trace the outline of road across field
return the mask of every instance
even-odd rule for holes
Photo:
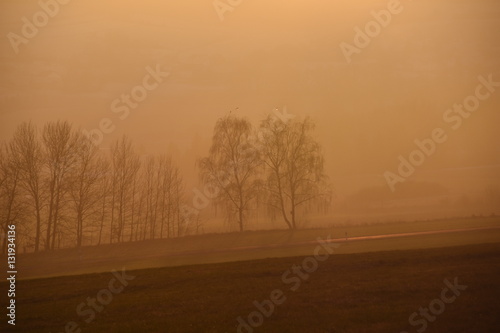
[[[452,229],[447,230],[431,231],[407,233],[390,234],[365,236],[337,238],[326,240],[321,240],[321,242],[334,243],[340,243],[370,240],[376,240],[393,238],[410,237],[429,235],[434,235],[455,233],[480,231],[495,230],[500,230],[500,226],[498,227],[486,227],[474,228]],[[317,241],[300,242],[288,244],[273,244],[265,246],[251,246],[220,249],[209,251],[212,252],[242,251],[249,250],[258,250],[274,248],[284,248],[316,244],[319,242]],[[201,253],[197,251],[191,251],[189,252],[183,252],[175,255],[181,255]]]

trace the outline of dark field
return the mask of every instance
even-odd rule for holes
[[[115,277],[111,273],[17,281],[17,305],[16,332],[81,332],[133,332],[237,332],[239,315],[248,322],[248,315],[257,309],[253,303],[270,299],[272,290],[280,289],[284,295],[274,298],[283,303],[275,306],[269,318],[262,316],[264,322],[253,332],[411,332],[424,331],[424,317],[417,315],[413,327],[409,323],[409,317],[420,308],[428,308],[430,303],[441,296],[446,280],[468,286],[436,316],[432,315],[425,332],[500,332],[500,288],[498,284],[500,273],[500,243],[431,249],[351,254],[333,254],[304,280],[298,278],[298,274],[289,273],[284,281],[281,276],[294,265],[301,265],[305,257],[294,257],[240,262],[127,271],[127,275],[136,277],[123,283],[127,285],[109,299],[110,293],[100,292],[101,299],[107,304],[95,311],[86,305],[80,305],[80,316],[76,308],[88,298],[95,298],[101,290],[111,288],[120,289],[120,283],[111,280]],[[452,292],[448,290],[448,300],[454,298]],[[438,302],[433,305],[440,311]],[[4,319],[2,326],[4,331],[6,324]],[[255,317],[254,322],[258,323],[259,317]],[[251,332],[243,328],[241,332]]]

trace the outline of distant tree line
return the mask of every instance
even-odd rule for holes
[[[76,247],[153,239],[178,237],[198,231],[201,216],[192,217],[185,213],[188,201],[182,176],[170,157],[166,155],[139,156],[128,138],[124,136],[112,143],[109,150],[100,149],[89,138],[66,121],[47,122],[41,129],[26,121],[17,127],[12,138],[0,146],[0,231],[4,236],[10,224],[16,224],[18,246],[27,251],[52,250],[65,247]],[[198,161],[201,181],[216,194],[211,202],[214,208],[223,211],[227,221],[241,231],[247,230],[249,220],[259,211],[263,211],[265,218],[276,219],[278,215],[289,229],[301,227],[300,216],[312,212],[322,215],[328,212],[331,199],[331,190],[324,172],[322,152],[312,133],[314,127],[311,119],[284,121],[271,117],[264,119],[256,129],[247,120],[230,115],[219,119],[215,125],[212,143],[208,156]],[[6,237],[1,238],[2,253],[6,251]]]

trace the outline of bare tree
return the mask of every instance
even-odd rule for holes
[[[122,241],[127,223],[131,218],[133,214],[134,188],[134,183],[140,168],[140,161],[133,148],[130,140],[124,136],[115,143],[111,150],[112,157],[113,187],[112,219],[110,229],[111,234],[110,243],[115,237],[118,242]],[[114,215],[116,210],[117,217]]]
[[[132,191],[132,205],[131,212],[130,231],[130,241],[132,241],[134,236],[134,232],[138,229],[135,225],[136,205],[137,182],[137,177],[138,176],[134,176],[133,180]]]
[[[167,237],[169,238],[175,236],[179,237],[188,233],[183,218],[180,213],[180,207],[183,202],[183,196],[184,188],[183,181],[178,168],[172,163],[171,159],[164,156],[160,156],[162,172],[161,173],[161,208],[161,218],[160,237],[163,237],[163,230],[165,226],[167,229]]]
[[[144,191],[145,203],[145,231],[143,235],[143,239],[145,239],[149,236],[150,240],[154,238],[156,219],[156,202],[155,190],[158,184],[156,158],[151,156],[147,160],[144,169],[144,185],[145,193]]]
[[[141,218],[144,222],[142,235],[142,239],[146,239],[163,238],[165,230],[168,237],[181,235],[185,232],[180,222],[180,205],[182,201],[182,180],[177,168],[173,164],[170,158],[165,155],[159,156],[150,156],[145,163],[142,175],[142,185],[143,189],[139,205],[141,208]]]
[[[42,229],[42,213],[44,205],[43,175],[44,157],[40,142],[38,138],[36,127],[30,123],[25,122],[17,127],[10,145],[10,150],[19,167],[21,184],[26,193],[29,198],[29,202],[33,209],[35,220],[34,251],[38,252],[40,248],[41,235]]]
[[[113,145],[109,161],[88,138],[74,130],[68,122],[57,121],[45,124],[40,137],[37,132],[37,128],[30,123],[23,123],[17,128],[11,142],[0,146],[0,231],[6,232],[8,224],[16,223],[19,227],[18,244],[33,244],[35,251],[39,251],[44,244],[45,250],[75,245],[79,248],[85,244],[101,244],[109,229],[109,242],[123,242],[126,236],[129,241],[150,238],[174,237],[187,233],[180,209],[183,198],[183,182],[179,171],[166,155],[152,157],[143,174],[139,177],[141,163],[129,139],[123,137]],[[4,251],[6,244],[4,240],[0,242]]]
[[[141,189],[139,191],[139,195],[137,204],[138,206],[137,211],[136,222],[134,226],[135,229],[134,234],[133,240],[138,241],[136,240],[143,239],[144,239],[145,235],[145,226],[146,224],[144,216],[143,216],[145,208],[145,194],[146,192],[145,187],[143,184],[143,177],[139,177],[141,178],[139,180]]]
[[[290,229],[297,229],[297,208],[301,205],[312,200],[329,195],[330,193],[323,167],[323,158],[319,144],[314,139],[311,134],[314,126],[311,120],[307,118],[302,121],[292,121],[284,122],[275,118],[269,117],[262,121],[260,128],[263,134],[262,156],[267,169],[267,181],[265,187],[269,195],[269,204],[280,211],[285,222]]]
[[[165,156],[160,156],[159,160],[160,166],[159,180],[160,196],[160,203],[159,207],[160,211],[160,233],[159,237],[163,239],[164,230],[166,224],[168,230],[172,213],[172,208],[171,201],[173,197],[171,194],[172,180],[172,163],[170,159]]]
[[[235,215],[240,232],[244,230],[245,222],[245,215],[248,211],[250,202],[254,199],[257,194],[257,179],[258,169],[260,162],[258,152],[249,148],[250,142],[249,138],[252,134],[252,126],[248,120],[239,118],[232,116],[227,116],[218,120],[215,127],[211,146],[208,157],[201,159],[199,162],[202,180],[220,193],[217,198],[228,210],[230,220]]]
[[[23,212],[23,203],[20,197],[21,193],[21,178],[21,173],[18,161],[13,154],[11,154],[10,145],[0,146],[0,224],[2,235],[7,236],[8,226],[12,224],[17,224]],[[7,249],[7,237],[3,237],[2,245],[2,253],[6,253]]]
[[[69,187],[68,177],[70,169],[75,161],[76,155],[77,134],[72,130],[72,126],[67,122],[58,121],[56,122],[51,122],[45,125],[42,136],[43,140],[47,167],[49,175],[47,179],[48,193],[48,215],[46,233],[46,249],[54,249],[60,220],[60,214],[63,207],[63,199]]]
[[[102,168],[108,170],[102,174],[99,180],[99,186],[100,192],[99,197],[101,200],[101,206],[100,211],[98,240],[97,245],[100,245],[102,241],[104,228],[107,214],[111,206],[108,201],[111,193],[111,179],[109,169],[109,165],[108,160],[102,158],[101,163],[103,164]]]
[[[69,189],[73,211],[75,215],[76,237],[76,246],[81,247],[83,242],[84,232],[90,219],[93,221],[97,220],[101,203],[105,201],[105,195],[101,186],[102,178],[106,177],[107,165],[103,158],[99,154],[99,149],[94,145],[90,139],[83,135],[79,134],[76,139],[74,166],[71,170],[69,182],[71,182]],[[101,229],[103,223],[101,220]]]
[[[176,221],[177,229],[177,236],[180,237],[181,235],[186,233],[186,231],[182,232],[182,228],[186,223],[184,216],[181,214],[181,210],[180,208],[183,203],[184,184],[182,178],[178,169],[177,168],[173,171],[172,180],[172,185],[170,191],[172,197],[171,202],[172,211],[171,220],[168,221],[172,221],[172,226]]]

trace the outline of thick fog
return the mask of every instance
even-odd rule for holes
[[[197,161],[208,154],[214,127],[218,119],[229,114],[248,118],[254,126],[276,110],[303,119],[308,116],[316,125],[314,136],[322,147],[326,171],[334,190],[331,212],[341,221],[364,219],[371,214],[378,220],[388,216],[398,219],[486,214],[498,211],[500,196],[499,106],[500,100],[500,46],[497,34],[500,28],[500,3],[493,1],[298,1],[233,1],[233,5],[215,1],[75,1],[46,10],[51,14],[46,23],[41,15],[37,25],[30,23],[43,8],[35,1],[11,1],[2,1],[0,29],[2,33],[0,92],[0,140],[9,140],[20,122],[29,121],[40,127],[50,121],[67,120],[77,128],[93,133],[103,151],[124,134],[131,139],[140,155],[168,153],[180,168],[188,197],[193,194],[191,189],[201,186]],[[401,167],[401,157],[408,161],[413,158],[417,165]],[[456,107],[469,102],[460,112]],[[417,148],[423,152],[411,155]]]

